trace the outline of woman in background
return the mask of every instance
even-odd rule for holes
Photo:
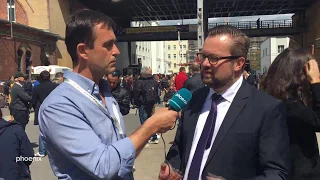
[[[287,111],[287,121],[290,140],[290,160],[292,169],[290,180],[320,180],[320,169],[319,152],[316,133],[320,131],[320,75],[318,65],[311,55],[306,50],[300,49],[287,49],[280,53],[276,58],[271,65],[267,73],[260,86],[262,90],[277,98],[285,103]]]

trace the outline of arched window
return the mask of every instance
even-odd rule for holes
[[[13,0],[7,0],[7,7],[8,21],[16,22],[14,21],[16,21],[15,12],[15,1]]]

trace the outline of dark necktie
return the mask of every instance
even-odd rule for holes
[[[201,135],[196,148],[190,167],[188,175],[188,180],[198,180],[199,178],[200,173],[200,169],[202,162],[204,151],[210,147],[214,130],[216,121],[217,113],[217,105],[221,102],[223,98],[222,96],[215,93],[211,96],[212,100],[212,103],[210,111],[205,124]]]

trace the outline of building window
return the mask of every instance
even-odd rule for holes
[[[173,49],[176,50],[176,45],[173,45]]]
[[[182,54],[180,54],[180,59],[182,59]]]
[[[183,57],[186,58],[186,54],[183,54]]]
[[[176,54],[173,54],[173,58],[176,59]]]
[[[170,50],[170,45],[168,45],[168,50]]]
[[[168,55],[168,59],[171,59],[171,55],[169,53]]]
[[[174,68],[176,68],[176,63],[174,63]]]
[[[183,45],[183,49],[186,50],[186,45]]]
[[[182,45],[180,45],[180,51],[182,49]]]
[[[14,22],[16,21],[15,16],[15,5],[14,0],[7,0],[7,7],[8,17],[8,21],[9,21],[13,20],[11,21]],[[11,16],[11,19],[10,18]]]
[[[280,52],[284,51],[284,45],[278,45],[278,53],[282,53]]]

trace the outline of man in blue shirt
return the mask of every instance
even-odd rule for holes
[[[160,109],[129,137],[124,134],[125,130],[123,118],[120,112],[117,101],[112,96],[108,82],[102,79],[103,75],[111,73],[115,70],[116,57],[120,52],[115,44],[116,38],[113,30],[115,25],[112,20],[104,14],[89,10],[80,10],[71,16],[70,20],[67,24],[65,42],[69,53],[73,62],[73,71],[66,72],[64,76],[65,81],[60,85],[48,96],[40,107],[39,114],[40,135],[44,140],[51,166],[55,175],[60,179],[70,180],[93,179],[116,179],[133,180],[132,170],[135,159],[141,151],[152,135],[158,132],[163,133],[170,129],[178,117],[178,113],[167,109]]]

